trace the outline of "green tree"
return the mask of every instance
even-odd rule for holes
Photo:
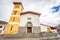
[[[57,31],[59,35],[60,33],[60,24],[57,25]]]

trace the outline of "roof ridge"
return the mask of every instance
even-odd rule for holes
[[[39,15],[40,17],[41,13],[39,13],[31,11],[25,11],[27,12],[22,12],[21,15],[29,13]]]

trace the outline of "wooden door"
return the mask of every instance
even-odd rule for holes
[[[32,27],[27,27],[27,33],[32,33]]]

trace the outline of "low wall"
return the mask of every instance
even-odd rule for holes
[[[60,37],[55,37],[57,38],[51,37],[53,38],[0,38],[0,40],[60,40]]]
[[[17,33],[19,34],[7,35],[1,35],[2,37],[7,38],[36,38],[47,37],[54,37],[58,35],[57,33],[37,33],[39,34],[35,33],[20,33],[22,34]]]
[[[60,36],[57,35],[59,34],[53,33],[44,33],[34,34],[36,33],[29,34],[31,33],[27,34],[23,33],[22,34],[10,35],[0,35],[0,40],[60,40]]]

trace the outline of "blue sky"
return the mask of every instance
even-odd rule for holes
[[[39,19],[40,19],[40,23],[47,24],[47,25],[55,26],[58,25],[60,23],[60,19],[59,18],[60,18],[60,14],[59,14],[60,12],[59,12],[60,10],[57,12],[54,13],[52,11],[54,10],[52,10],[53,7],[60,5],[60,0],[5,0],[5,1],[4,0],[0,0],[0,18],[1,20],[8,21],[10,16],[13,8],[13,2],[22,2],[23,6],[24,6],[24,11],[35,11],[35,12],[41,13],[41,15]],[[59,9],[60,9],[60,8]]]

